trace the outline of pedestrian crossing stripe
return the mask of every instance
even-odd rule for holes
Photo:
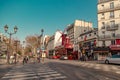
[[[59,79],[64,79],[68,77],[64,76],[60,76],[58,77],[53,77],[42,79],[40,80],[49,80],[56,79],[54,80]]]
[[[59,80],[63,79],[62,80],[67,78],[67,77],[61,74],[56,71],[51,69],[51,68],[46,65],[47,66],[41,66],[36,68],[37,69],[38,68],[38,70],[33,71],[32,69],[27,67],[27,66],[28,65],[24,66],[21,68],[15,67],[6,74],[3,76],[1,80],[27,80],[25,79],[30,80],[46,80],[57,79],[61,79]]]
[[[10,80],[24,80],[29,79],[27,80],[32,79],[37,79],[39,77],[35,76],[30,76],[32,77],[23,77],[19,78],[21,77],[17,78],[9,79]]]

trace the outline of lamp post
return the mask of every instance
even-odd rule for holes
[[[42,49],[44,47],[43,36],[44,29],[41,29],[41,43],[43,44],[40,44],[41,46]]]
[[[11,40],[11,36],[16,33],[18,29],[16,25],[14,28],[14,32],[8,32],[8,26],[6,24],[4,27],[5,33],[9,34],[9,53],[7,50],[7,62],[9,65],[10,54],[10,50]]]
[[[14,44],[16,47],[16,53],[14,54],[15,58],[15,65],[16,63],[17,54],[18,48],[18,43],[20,43],[20,41],[19,40],[15,40],[15,44]]]
[[[41,40],[42,44],[41,45],[42,56],[42,60],[44,63],[44,57],[45,59],[46,55],[42,50],[44,50],[44,40],[43,35],[44,29],[41,29]]]

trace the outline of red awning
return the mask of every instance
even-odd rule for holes
[[[69,49],[73,48],[73,45],[71,44],[67,44],[66,43],[65,48],[71,48]]]
[[[120,45],[111,45],[109,46],[111,50],[120,50]]]

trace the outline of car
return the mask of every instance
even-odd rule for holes
[[[69,58],[66,56],[62,56],[61,55],[60,60],[67,60]]]
[[[57,59],[57,56],[52,56],[52,59]]]
[[[112,57],[107,57],[105,60],[106,65],[107,64],[112,63],[116,64],[120,64],[120,54],[116,54],[114,55],[110,56]]]

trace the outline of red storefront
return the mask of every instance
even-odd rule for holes
[[[109,47],[112,54],[120,52],[120,39],[116,39],[116,44],[114,45],[110,45]]]
[[[64,55],[68,57],[68,59],[71,59],[73,51],[73,45],[69,44],[67,44],[64,46],[62,45],[55,47],[55,54],[59,59],[61,56],[65,56]]]

